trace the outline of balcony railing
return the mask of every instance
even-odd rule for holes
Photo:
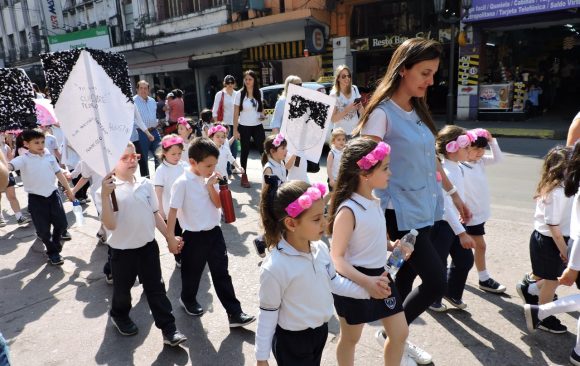
[[[187,1],[173,0],[165,2],[158,2],[157,13],[156,20],[152,17],[143,20],[150,21],[160,21],[183,16],[188,14],[201,12],[206,10],[223,6],[230,6],[231,0],[191,0]]]

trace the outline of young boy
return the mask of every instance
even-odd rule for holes
[[[22,131],[23,144],[29,151],[11,160],[9,166],[10,170],[20,170],[24,188],[28,195],[28,209],[38,236],[46,246],[47,254],[52,265],[63,265],[63,259],[60,254],[62,247],[61,240],[67,229],[68,224],[62,202],[57,189],[57,179],[64,188],[68,198],[73,202],[74,196],[64,175],[55,157],[44,148],[45,137],[43,132],[37,129]],[[53,232],[49,231],[53,225]]]
[[[173,238],[168,238],[169,250],[175,254],[181,251],[182,259],[181,273],[182,281],[182,289],[179,303],[184,307],[186,313],[193,316],[200,316],[205,312],[196,299],[201,276],[207,262],[217,294],[228,315],[230,327],[238,327],[247,325],[255,321],[255,317],[247,315],[242,311],[240,303],[236,297],[231,279],[228,270],[228,260],[225,242],[220,226],[221,215],[219,209],[221,205],[219,195],[214,187],[220,176],[215,170],[218,161],[219,151],[216,145],[208,138],[195,138],[191,144],[188,151],[190,167],[183,175],[176,180],[172,188],[167,227],[168,232],[174,232],[177,217],[182,228],[184,244],[182,249],[179,249],[177,240]]]
[[[166,236],[166,226],[158,211],[158,204],[153,185],[148,178],[136,178],[134,175],[138,166],[139,154],[135,154],[135,146],[129,143],[114,170],[115,177],[111,174],[104,178],[100,191],[96,194],[97,208],[101,213],[101,220],[107,232],[107,242],[111,249],[111,265],[114,279],[113,286],[113,294],[110,312],[111,321],[122,335],[129,336],[137,334],[138,328],[129,316],[131,305],[131,290],[138,275],[141,282],[156,325],[163,332],[163,343],[174,347],[186,341],[186,337],[177,330],[171,304],[167,296],[161,272],[158,244],[155,239],[155,227]],[[114,190],[119,211],[114,212],[110,195]]]
[[[332,130],[331,139],[331,149],[328,154],[327,161],[327,170],[329,190],[331,193],[335,185],[337,179],[340,166],[340,162],[344,149],[346,145],[346,138],[347,138],[345,130],[339,127]]]

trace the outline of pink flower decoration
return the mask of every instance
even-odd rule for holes
[[[191,129],[191,127],[187,120],[183,117],[179,117],[177,120],[177,123],[184,126],[188,129]]]
[[[460,147],[457,141],[452,141],[447,144],[446,145],[446,151],[449,153],[454,153],[458,151]]]
[[[280,133],[278,133],[273,141],[273,146],[277,148],[277,146],[278,148],[285,139],[285,137]]]
[[[168,139],[163,139],[162,142],[162,147],[166,149],[174,145],[181,144],[183,144],[183,140],[181,137],[177,136],[174,136]]]
[[[300,197],[288,205],[285,210],[290,217],[294,218],[301,214],[303,211],[308,209],[312,206],[313,202],[322,198],[326,192],[326,186],[321,183],[313,183]]]
[[[308,195],[303,195],[298,198],[298,203],[301,208],[306,209],[310,208],[312,204],[312,200],[310,196]]]
[[[212,126],[208,131],[208,136],[212,137],[215,133],[222,132],[227,133],[227,129],[224,126],[220,125],[214,125],[216,126]]]
[[[469,139],[470,143],[472,143],[476,141],[478,137],[475,132],[471,131],[468,131],[466,134],[466,135]]]
[[[475,136],[482,137],[488,139],[489,137],[489,133],[486,129],[480,128],[478,128],[472,131],[477,135]]]
[[[357,163],[360,169],[365,170],[369,170],[379,162],[383,160],[390,153],[391,149],[389,145],[381,141],[375,148],[375,149],[360,159]]]
[[[456,140],[460,148],[464,148],[470,146],[470,140],[468,136],[466,135],[461,135]]]

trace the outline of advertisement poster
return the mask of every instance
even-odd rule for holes
[[[511,105],[513,89],[513,84],[492,84],[490,85],[481,85],[479,89],[479,109],[501,109],[505,110],[507,109],[511,109]]]

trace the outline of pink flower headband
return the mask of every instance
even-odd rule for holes
[[[184,142],[182,138],[178,136],[174,136],[167,139],[163,139],[162,142],[162,147],[166,149],[174,145],[181,144]]]
[[[222,125],[216,125],[209,128],[208,132],[208,136],[212,136],[216,133],[221,132],[227,133],[227,129]]]
[[[288,205],[285,210],[290,217],[295,218],[299,215],[305,210],[309,209],[312,205],[314,201],[322,198],[326,192],[326,185],[322,183],[317,183],[312,184],[300,197]]]
[[[177,120],[177,123],[184,126],[188,129],[191,129],[191,127],[187,120],[183,117],[179,117]]]
[[[285,137],[280,133],[278,133],[273,141],[273,146],[277,148],[278,148],[285,139]]]
[[[473,133],[471,136],[467,134],[463,134],[465,135],[460,135],[457,139],[450,142],[446,144],[445,148],[448,153],[454,153],[458,151],[462,148],[466,148],[466,147],[470,146],[471,142],[475,141],[476,137],[474,140],[473,137]]]
[[[478,137],[482,137],[488,139],[489,137],[489,132],[485,129],[481,128],[477,128],[470,131],[468,131],[474,134]]]
[[[361,170],[369,170],[379,162],[383,160],[385,156],[390,154],[391,148],[389,145],[381,141],[375,148],[375,149],[357,161],[357,164]]]

